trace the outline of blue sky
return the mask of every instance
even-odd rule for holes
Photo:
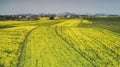
[[[84,14],[89,13],[94,14],[98,13],[111,14],[120,14],[120,0],[0,0],[0,15],[15,14],[31,13],[37,14],[42,13],[55,13],[70,12],[80,14]]]

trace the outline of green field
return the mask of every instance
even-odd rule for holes
[[[84,26],[93,27],[97,27],[104,28],[108,30],[112,31],[116,33],[119,33],[120,35],[120,17],[95,17],[91,18],[87,18],[86,20],[88,20],[94,23],[91,25],[85,25],[84,23]],[[80,26],[81,26],[81,25],[80,24]]]
[[[108,20],[96,18],[86,19],[72,19],[64,20],[66,19],[56,20],[49,20],[45,18],[42,19],[34,21],[0,21],[0,67],[120,67],[120,26],[120,22],[118,19],[114,20],[114,18]],[[110,24],[112,26],[107,25],[106,23]]]

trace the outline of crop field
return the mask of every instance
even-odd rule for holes
[[[81,24],[77,26],[81,27],[82,26],[87,27],[85,26],[90,27],[97,27],[104,28],[113,32],[118,33],[120,34],[120,17],[94,17],[92,18],[87,18],[86,20],[92,21],[94,23],[91,25],[84,25],[86,24],[82,25]]]
[[[18,48],[22,47],[19,45],[22,44],[23,41],[26,34],[33,28],[35,27],[23,26],[25,27],[19,27],[7,29],[2,30],[4,29],[0,30],[0,65],[3,67],[10,67],[8,66],[13,65],[13,67],[16,63],[20,52],[19,51],[20,49]]]
[[[0,67],[120,67],[120,42],[119,25],[115,24],[119,22],[109,21],[113,27],[113,28],[102,25],[101,21],[100,20],[98,25],[96,21],[97,20],[83,19],[73,19],[49,20],[45,18],[42,19],[34,21],[0,21]],[[100,25],[102,26],[97,26]],[[116,27],[114,26],[117,25]]]

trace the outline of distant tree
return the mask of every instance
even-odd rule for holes
[[[54,20],[54,16],[50,16],[49,20],[50,18],[50,20]]]

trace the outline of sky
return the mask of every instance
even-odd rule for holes
[[[109,14],[119,14],[120,16],[120,0],[0,0],[0,15],[4,15],[19,14],[31,13],[35,14],[44,13],[58,13],[67,12],[79,14],[87,14],[85,13],[94,14],[98,13]]]

